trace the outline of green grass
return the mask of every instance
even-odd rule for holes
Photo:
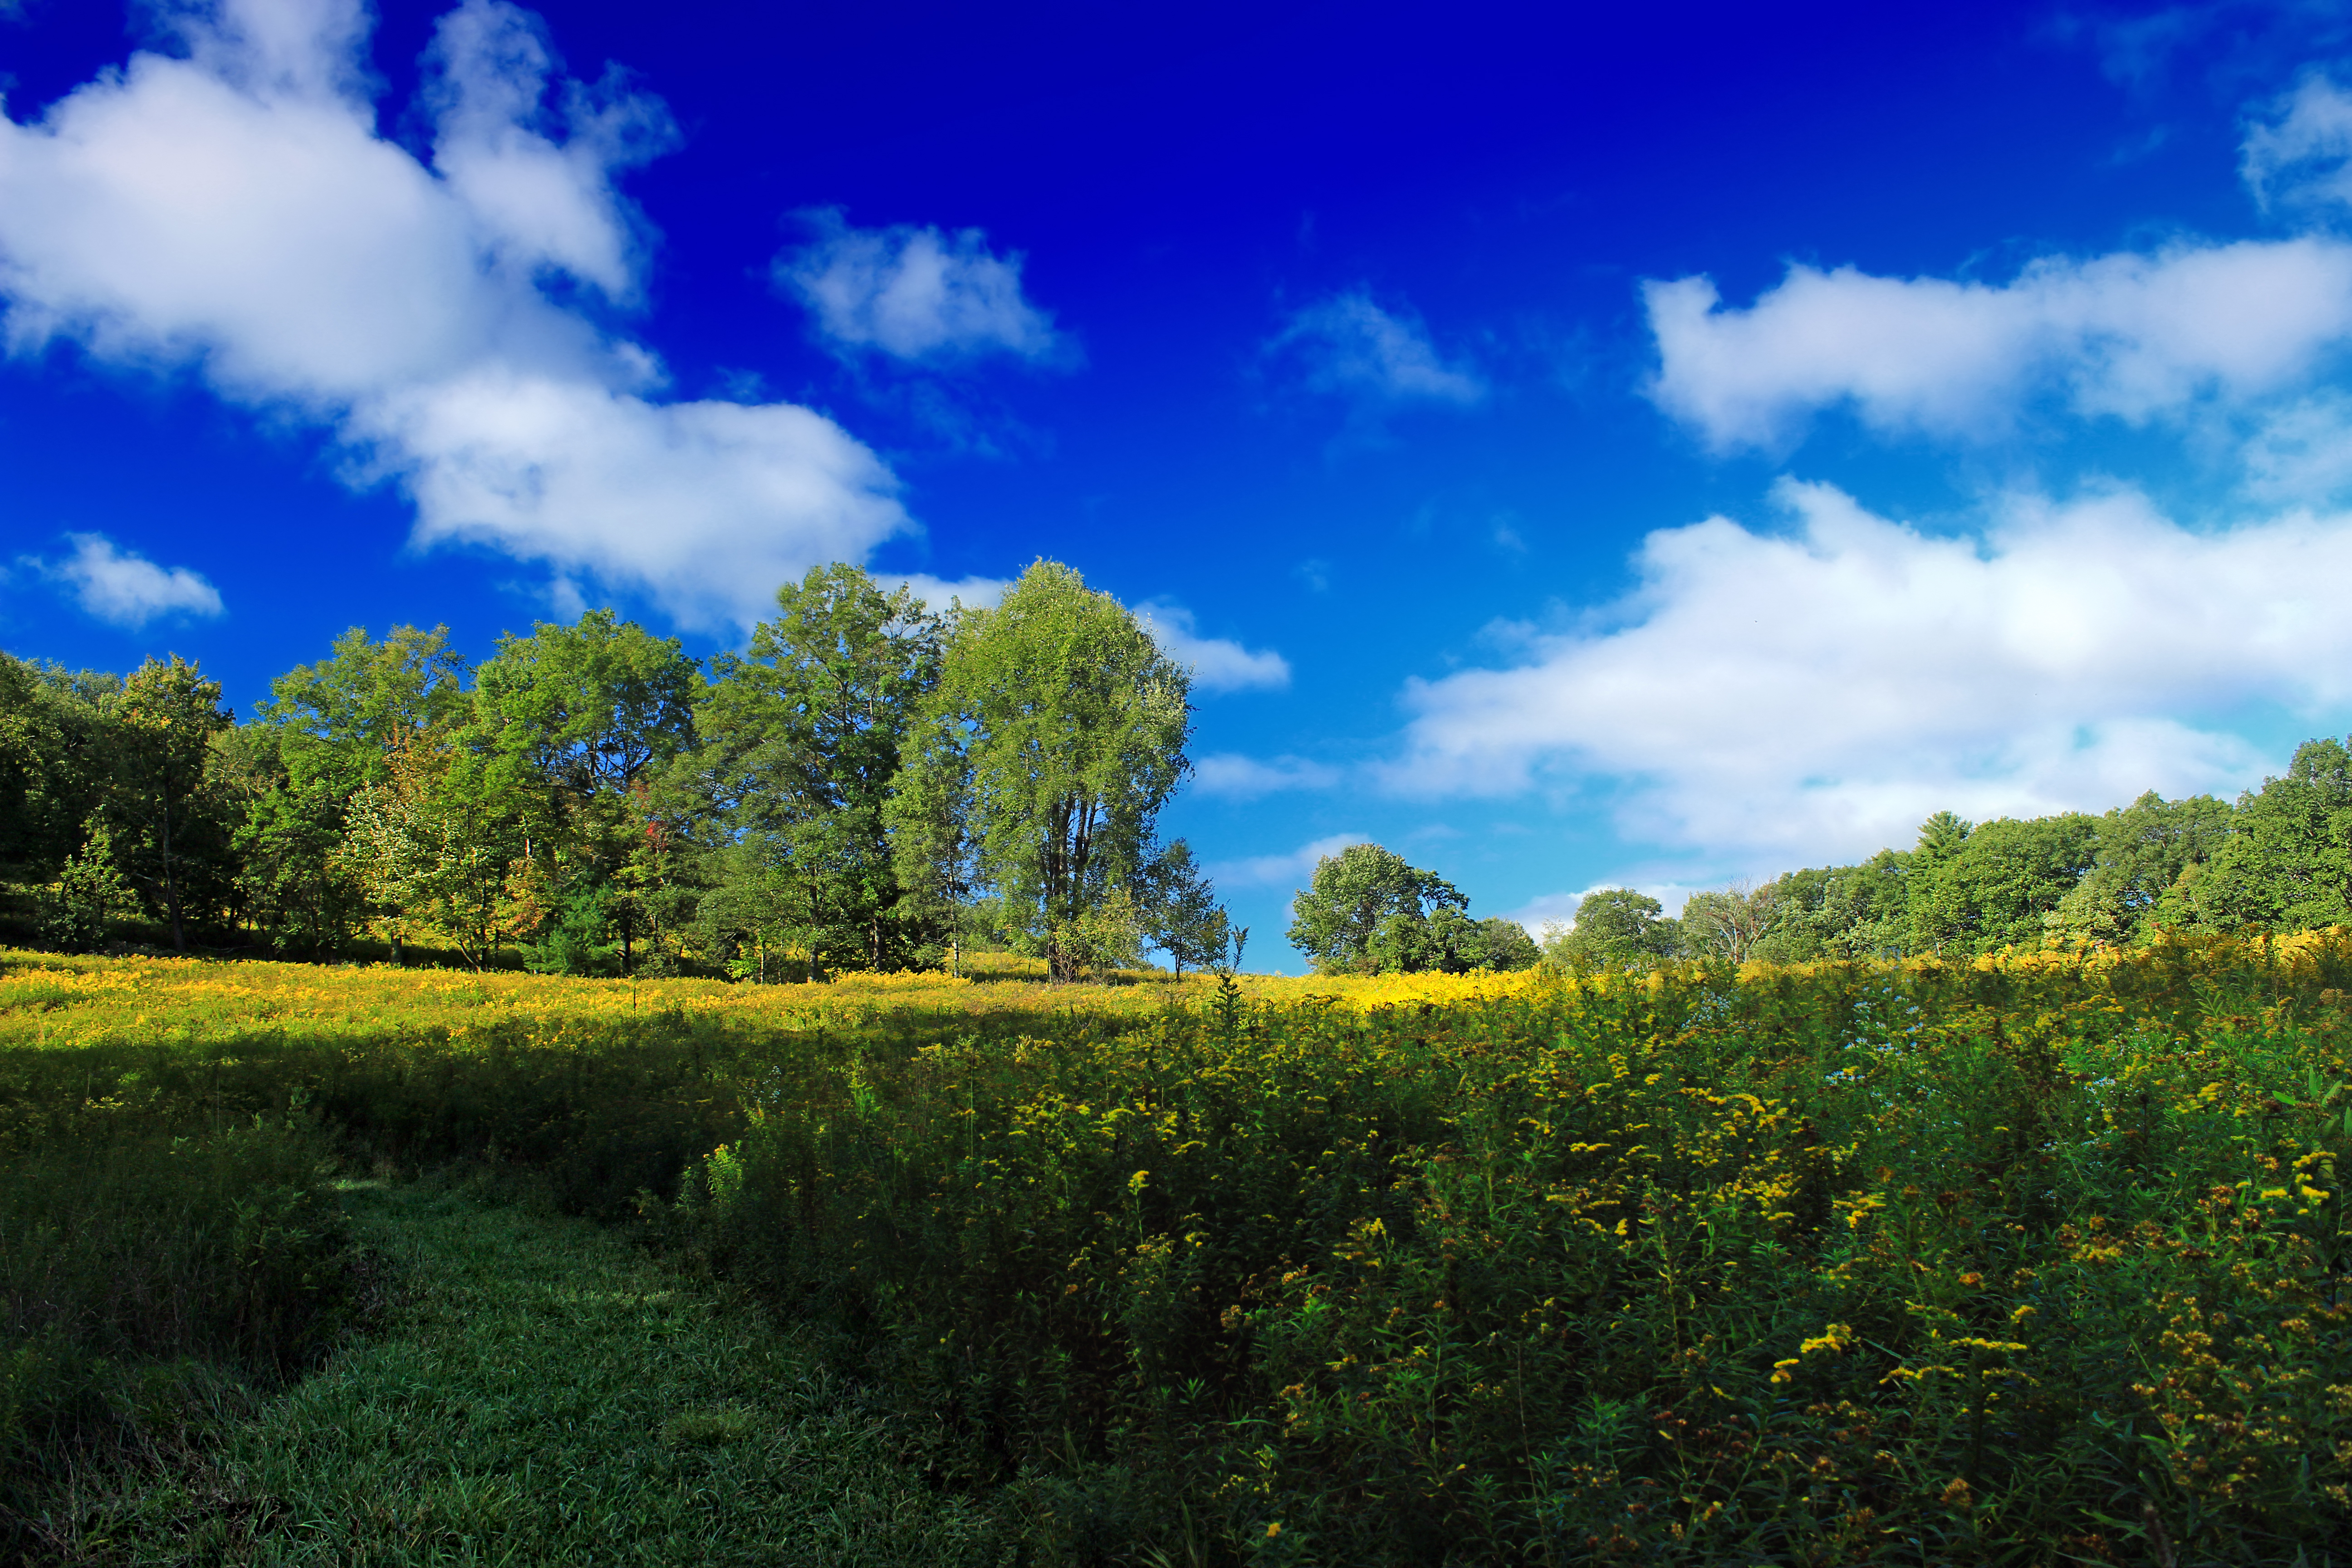
[[[142,1473],[100,1468],[58,1489],[37,1527],[47,1539],[31,1560],[115,1563],[357,1564],[904,1563],[937,1568],[998,1561],[1001,1537],[987,1511],[964,1497],[930,1490],[897,1458],[883,1423],[794,1341],[584,1221],[479,1205],[459,1191],[368,1184],[347,1191],[355,1237],[390,1262],[399,1299],[384,1329],[229,1430],[209,1452]]]

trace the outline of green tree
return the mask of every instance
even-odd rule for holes
[[[147,661],[125,679],[106,710],[112,744],[105,810],[115,860],[124,876],[168,924],[175,949],[185,951],[188,928],[200,916],[217,912],[227,880],[230,824],[209,786],[214,738],[233,724],[233,716],[221,706],[221,685],[204,679],[197,665],[174,657]]]
[[[1913,852],[1884,849],[1859,864],[1799,871],[1774,883],[1775,921],[1757,949],[1757,956],[1781,962],[1803,962],[1820,958],[1852,960],[1904,956],[1916,950],[1910,907],[1915,871]]]
[[[520,839],[520,852],[507,859],[509,931],[525,938],[563,933],[547,957],[583,965],[608,942],[622,973],[633,973],[639,942],[659,942],[677,922],[675,837],[656,787],[663,769],[693,744],[693,713],[703,687],[699,668],[675,638],[662,639],[602,608],[568,626],[541,622],[529,637],[506,637],[477,674],[470,721],[460,736],[460,753],[435,782],[442,798],[433,820],[454,831],[460,823]]]
[[[2229,834],[2214,849],[2202,875],[2179,900],[2204,923],[2226,929],[2252,926],[2284,932],[2352,922],[2352,752],[2334,739],[2314,739],[2298,747],[2286,773],[2240,797]]]
[[[980,877],[1003,899],[1029,945],[1044,953],[1055,982],[1076,977],[1089,942],[1083,929],[1118,893],[1130,899],[1151,856],[1157,815],[1189,767],[1183,752],[1190,731],[1189,674],[1162,652],[1136,617],[1108,595],[1089,589],[1072,568],[1040,560],[1007,591],[998,608],[960,611],[944,649],[940,679],[903,788],[915,798],[940,801],[961,782],[961,798],[945,806],[967,825]]]
[[[1181,838],[1167,846],[1150,868],[1146,915],[1148,933],[1154,945],[1169,955],[1175,973],[1181,977],[1186,963],[1203,969],[1222,962],[1230,943],[1231,924],[1228,913],[1217,901],[1214,888],[1195,860],[1188,842]]]
[[[449,647],[446,627],[396,626],[380,642],[355,626],[336,638],[326,659],[293,669],[272,682],[272,696],[259,707],[259,721],[224,737],[223,763],[247,799],[236,844],[247,902],[266,942],[276,948],[321,956],[336,952],[372,912],[364,887],[347,848],[354,802],[391,783],[394,759],[430,736],[447,736],[469,716],[464,662]]]
[[[1436,910],[1464,910],[1468,901],[1450,882],[1374,844],[1358,844],[1319,858],[1307,889],[1294,894],[1288,942],[1327,973],[1419,959],[1427,948],[1428,935],[1408,925],[1391,927],[1378,954],[1372,951],[1376,939],[1391,921],[1426,921]]]
[[[2115,942],[2145,943],[2168,919],[2179,924],[2182,911],[2172,903],[2186,879],[2192,883],[2230,833],[2233,815],[2229,804],[2203,795],[2170,802],[2150,790],[2128,806],[2112,809],[2099,820],[2095,865],[2046,920],[2051,929],[2061,935]]]
[[[1773,883],[1759,887],[1740,879],[1724,889],[1696,892],[1687,899],[1679,919],[1683,942],[1695,954],[1740,963],[1757,956],[1775,921],[1777,890]]]
[[[35,893],[54,882],[68,861],[79,853],[103,795],[109,762],[109,724],[102,704],[121,685],[120,679],[39,668],[0,653],[0,880]]]
[[[1662,902],[1630,888],[1596,889],[1581,898],[1570,928],[1554,931],[1545,945],[1545,956],[1556,964],[1576,971],[1635,968],[1654,964],[1675,955],[1681,942],[1678,922],[1664,916]]]
[[[390,937],[396,963],[410,938],[430,933],[449,941],[470,968],[486,968],[508,929],[513,867],[527,844],[526,822],[478,760],[463,753],[449,737],[427,731],[393,755],[387,780],[364,785],[354,799],[341,855],[373,905],[382,911],[381,929]]]
[[[1915,931],[1920,945],[1968,954],[1990,953],[2012,945],[2039,946],[2048,931],[2046,920],[2078,886],[2095,863],[2099,838],[2099,820],[2082,812],[2023,820],[2001,818],[1977,826],[1949,856],[1929,863],[1911,900]],[[1922,828],[1922,853],[1927,849],[1927,829]]]
[[[695,717],[703,746],[696,768],[731,852],[719,862],[729,884],[713,914],[736,935],[800,946],[823,968],[894,969],[909,963],[932,934],[937,909],[921,898],[908,900],[894,854],[888,805],[917,718],[938,681],[940,652],[939,623],[905,587],[885,595],[861,569],[838,563],[817,568],[778,591],[779,616],[756,626],[746,656],[720,655]]]
[[[1531,967],[1540,961],[1541,952],[1522,926],[1499,917],[1473,921],[1460,907],[1440,902],[1423,916],[1402,911],[1388,916],[1380,923],[1366,949],[1364,965],[1379,973],[1510,971]]]

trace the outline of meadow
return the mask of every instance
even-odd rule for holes
[[[960,1553],[1034,1563],[2342,1563],[2352,1531],[2352,1355],[2339,1167],[2352,1159],[2352,931],[1903,963],[1674,967],[1650,973],[1045,984],[1017,973],[761,986],[0,953],[0,1296],[8,1315],[3,1506],[23,1521],[93,1467],[187,1465],[304,1378],[340,1378],[401,1316],[398,1268],[353,1240],[348,1183],[458,1182],[495,1205],[586,1216],[769,1324],[856,1397],[888,1461],[955,1506]]]

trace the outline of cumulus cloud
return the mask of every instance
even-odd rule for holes
[[[1577,910],[1586,896],[1607,888],[1633,887],[1636,891],[1659,900],[1664,915],[1677,916],[1692,893],[1698,889],[1677,883],[1651,883],[1636,880],[1599,885],[1576,891],[1539,895],[1503,916],[1541,937],[1553,930],[1573,930]]]
[[[614,177],[670,143],[667,112],[613,75],[593,87],[563,79],[539,19],[502,0],[468,0],[442,18],[425,60],[421,103],[432,132],[429,163],[378,133],[362,54],[369,20],[361,0],[224,0],[172,12],[186,58],[144,52],[73,91],[32,124],[0,119],[0,288],[10,346],[21,353],[66,338],[105,363],[148,369],[192,368],[226,399],[318,421],[343,442],[351,483],[395,482],[415,500],[417,543],[466,541],[547,566],[562,584],[579,575],[648,593],[679,621],[704,626],[756,619],[778,582],[827,558],[856,558],[910,526],[880,459],[826,419],[793,405],[663,401],[658,360],[611,324],[637,294],[646,233]]]
[[[1220,887],[1234,888],[1278,886],[1287,882],[1303,887],[1320,860],[1353,845],[1372,842],[1366,834],[1342,833],[1314,840],[1291,852],[1212,863],[1204,868],[1213,881]]]
[[[186,567],[163,568],[134,552],[123,552],[104,534],[77,532],[65,536],[74,548],[72,555],[58,563],[26,556],[21,563],[68,590],[83,611],[99,619],[133,631],[160,617],[174,614],[214,618],[226,611],[218,591],[203,575]]]
[[[958,604],[968,608],[993,608],[1013,580],[974,575],[954,580],[941,579],[929,574],[887,575],[877,580],[886,587],[894,588],[902,585],[911,590],[930,610],[942,612]]]
[[[1160,600],[1140,605],[1137,614],[1160,647],[1171,658],[1192,668],[1194,686],[1208,691],[1280,689],[1288,686],[1292,672],[1285,658],[1274,650],[1251,650],[1234,640],[1199,636],[1192,611]]]
[[[1423,401],[1468,406],[1483,400],[1488,388],[1474,371],[1444,362],[1421,319],[1408,308],[1391,313],[1374,301],[1368,290],[1360,288],[1298,310],[1266,345],[1267,354],[1297,361],[1309,388],[1380,407]]]
[[[2352,99],[2329,78],[2315,72],[2274,105],[2273,117],[2251,125],[2242,149],[2242,174],[2250,189],[2262,204],[2352,204]]]
[[[2230,729],[2194,721],[2266,708],[2316,719],[2352,700],[2352,624],[2336,608],[2352,586],[2352,516],[2299,513],[2211,533],[2180,528],[2129,492],[2065,503],[2015,501],[1982,537],[1936,537],[1870,513],[1829,486],[1783,482],[1792,530],[1759,532],[1721,517],[1651,534],[1636,556],[1639,587],[1584,626],[1532,637],[1515,668],[1470,670],[1408,688],[1413,720],[1389,783],[1407,794],[1501,795],[1541,784],[1605,781],[1622,828],[1649,842],[1779,858],[1853,855],[1908,840],[1918,820],[1942,807],[1977,817],[2110,806],[2152,786],[2172,795],[2258,783],[2265,758]]]
[[[999,255],[989,248],[983,231],[970,228],[950,237],[935,226],[896,226],[865,230],[848,226],[839,209],[821,209],[803,215],[816,233],[810,244],[783,251],[772,265],[777,285],[800,299],[814,315],[820,335],[837,353],[852,354],[871,351],[909,362],[968,361],[996,353],[1034,362],[1066,357],[1070,345],[1055,330],[1051,317],[1023,296],[1021,252]]]
[[[1193,785],[1203,794],[1239,800],[1256,799],[1274,793],[1296,790],[1311,791],[1335,787],[1342,778],[1339,769],[1288,754],[1263,761],[1236,753],[1214,753],[1201,757],[1194,763]]]
[[[2038,260],[2006,285],[1874,276],[1849,267],[1827,271],[1799,265],[1748,308],[1724,308],[1715,284],[1704,276],[1644,284],[1644,300],[1661,360],[1651,395],[1718,448],[1780,444],[1814,413],[1843,404],[1874,430],[1978,437],[2002,433],[2031,398],[2054,394],[2081,414],[2141,421],[2206,397],[2247,398],[2293,384],[2325,351],[2352,337],[2352,245],[2307,236],[2281,241],[2179,246],[2151,253]]]
[[[2352,490],[2352,399],[2336,392],[2320,392],[2266,413],[2255,425],[2242,449],[2246,491],[2257,500],[2294,503],[2322,503]]]
[[[1192,611],[1161,599],[1138,605],[1134,612],[1163,653],[1192,668],[1195,689],[1213,692],[1286,687],[1291,674],[1287,661],[1276,651],[1249,649],[1237,641],[1199,636]],[[886,586],[907,585],[933,610],[944,610],[953,602],[971,609],[994,607],[1013,580],[975,576],[951,581],[923,574],[885,575],[879,579]]]

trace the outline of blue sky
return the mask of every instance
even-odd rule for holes
[[[540,617],[609,603],[709,652],[735,644],[779,579],[829,558],[980,596],[1043,553],[1135,605],[1199,670],[1198,776],[1165,820],[1214,866],[1261,962],[1280,963],[1285,904],[1319,851],[1372,837],[1454,879],[1481,912],[1556,917],[1595,885],[1680,891],[1868,853],[1946,805],[1979,819],[2255,784],[2304,737],[2352,725],[2352,19],[2337,5],[1185,7],[383,5],[309,0],[136,5],[26,0],[1,6],[0,647],[116,669],[165,649],[201,658],[242,711],[345,626],[446,622],[474,656]]]

